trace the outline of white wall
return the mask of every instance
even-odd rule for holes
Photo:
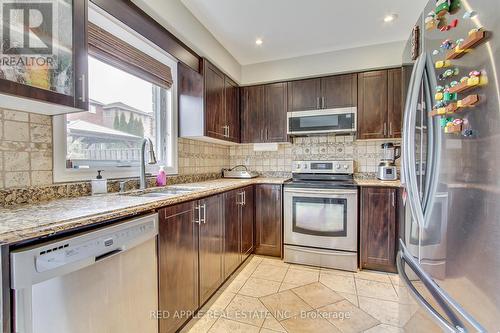
[[[268,82],[330,74],[357,71],[383,67],[389,67],[401,65],[402,61],[402,55],[405,42],[401,41],[356,48],[342,50],[312,55],[247,65],[242,67],[242,71],[241,84],[246,85]]]
[[[207,58],[237,82],[241,82],[241,66],[235,59],[213,36],[191,13],[179,0],[133,0],[133,2],[166,28],[173,34],[200,55]]]

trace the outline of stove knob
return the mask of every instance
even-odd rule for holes
[[[300,170],[301,166],[300,163],[297,163],[296,165],[296,169]]]
[[[308,166],[305,162],[303,165],[304,170],[305,169],[309,168],[308,167]]]
[[[343,165],[343,166],[346,171],[348,169],[348,165],[346,164]]]
[[[336,169],[340,169],[340,164],[337,164],[336,167]]]

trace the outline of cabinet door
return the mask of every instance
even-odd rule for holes
[[[237,268],[241,261],[240,248],[240,235],[241,231],[240,220],[240,212],[243,199],[242,190],[238,189],[224,193],[224,249],[224,277],[226,278]]]
[[[264,86],[261,85],[257,86],[242,87],[241,91],[241,143],[258,143],[263,142],[264,137],[263,130],[265,123],[263,110]]]
[[[265,128],[265,141],[270,142],[287,142],[286,123],[287,119],[286,115],[287,103],[287,88],[286,83],[276,83],[274,84],[265,85],[264,90],[264,109],[266,121],[262,124]]]
[[[43,3],[14,0],[2,3],[3,18],[7,18],[3,23],[5,37],[2,53],[5,57],[5,61],[14,60],[11,64],[6,63],[0,71],[0,94],[5,94],[24,97],[35,100],[52,103],[84,110],[88,110],[88,83],[87,22],[88,0],[80,0],[66,1],[60,0]],[[23,24],[23,20],[29,17],[31,12],[37,12],[43,24],[22,34],[13,34],[8,32],[17,30],[18,23]],[[25,31],[29,27],[29,22],[24,22]],[[34,46],[29,42],[33,40],[39,40]]]
[[[255,210],[254,201],[254,190],[253,186],[243,188],[244,194],[244,203],[241,208],[241,250],[242,260],[246,259],[247,256],[251,254],[253,250],[254,238],[254,208]]]
[[[357,119],[358,124],[357,139],[371,139],[384,138],[387,133],[387,70],[367,72],[358,74],[358,102]]]
[[[395,263],[396,253],[397,225],[396,221],[397,211],[396,209],[397,205],[396,199],[397,195],[397,189],[393,188],[377,187],[362,187],[361,192],[360,252],[361,268],[372,269],[392,272],[396,271]]]
[[[402,130],[403,99],[402,69],[400,68],[388,70],[388,137],[395,138],[401,138]]]
[[[198,291],[198,225],[194,222],[193,205],[192,201],[164,208],[160,212],[159,239],[158,247],[159,273],[159,311],[167,311],[171,314],[191,312],[196,310],[199,304]],[[167,333],[174,332],[187,321],[189,317],[170,316],[159,321],[160,333]]]
[[[282,204],[281,185],[276,185],[262,184],[256,186],[255,199],[255,222],[256,234],[255,253],[257,254],[275,256],[281,257],[282,241]]]
[[[321,79],[317,78],[313,79],[300,80],[288,82],[288,111],[295,111],[316,110],[321,108],[320,104],[321,90]]]
[[[321,79],[322,108],[325,109],[349,107],[353,107],[357,105],[357,74],[347,74],[345,75],[341,75],[326,77]]]
[[[234,142],[240,142],[240,123],[239,100],[239,88],[236,83],[231,80],[227,77],[225,77],[225,88],[224,92],[225,98],[225,126],[227,126],[227,139]]]
[[[225,79],[224,74],[220,72],[217,68],[205,60],[204,65],[205,100],[205,131],[207,136],[221,139],[225,139],[224,132],[225,121],[224,110],[224,91]]]
[[[199,201],[201,220],[199,226],[199,273],[200,305],[206,302],[209,298],[223,282],[223,235],[221,207],[221,195],[217,195],[206,198]]]

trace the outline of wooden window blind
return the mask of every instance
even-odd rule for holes
[[[157,60],[134,47],[110,33],[94,24],[89,22],[88,25],[88,37],[89,55],[108,64],[137,76],[154,84],[169,89],[172,85],[173,81],[170,67]]]

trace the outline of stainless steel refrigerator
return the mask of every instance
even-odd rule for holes
[[[402,221],[398,256],[400,315],[401,326],[408,332],[500,332],[500,81],[500,6],[500,0],[438,1],[431,0],[421,14],[403,55],[404,80],[407,87],[403,131],[403,149],[402,176],[405,217]],[[485,38],[471,44],[472,37],[476,28],[484,28]],[[450,105],[448,112],[459,106],[452,114],[434,115]],[[466,50],[459,45],[473,45]],[[476,98],[480,101],[472,104],[467,104]],[[443,17],[428,15],[432,12]],[[448,59],[449,63],[436,63]],[[455,126],[448,127],[442,128],[448,123]],[[443,93],[451,94],[443,98]]]

